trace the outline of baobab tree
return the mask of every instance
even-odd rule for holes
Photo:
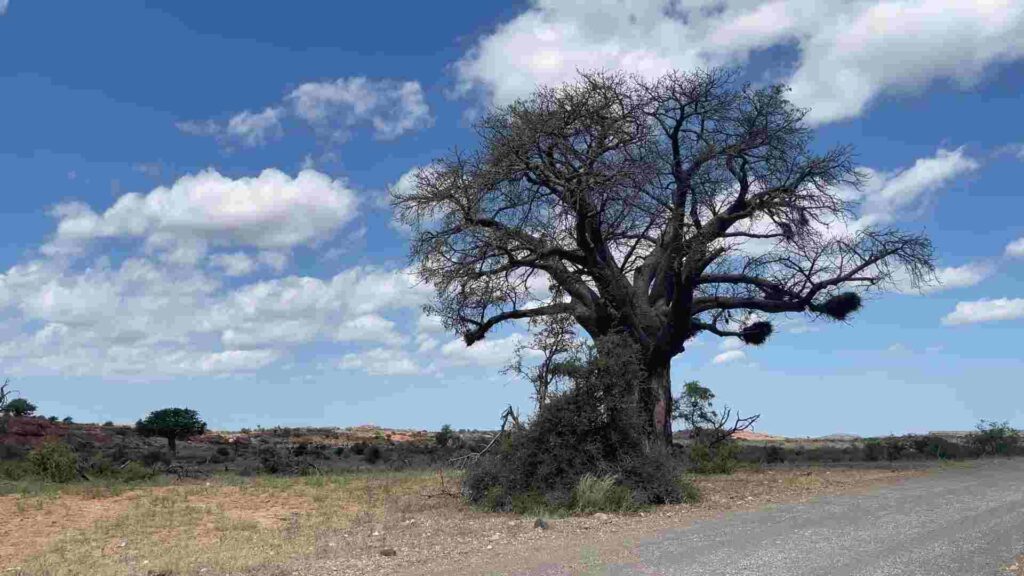
[[[427,309],[471,345],[504,322],[567,314],[594,340],[612,333],[626,334],[637,346],[647,377],[636,385],[650,419],[644,424],[651,438],[671,439],[670,363],[700,332],[760,345],[772,334],[771,314],[797,313],[843,320],[862,305],[861,295],[904,277],[916,286],[933,276],[932,244],[925,236],[856,222],[855,192],[864,181],[847,146],[816,153],[811,149],[813,131],[804,121],[805,111],[788,102],[786,86],[750,87],[739,83],[733,71],[714,69],[687,73],[672,72],[652,81],[615,73],[583,73],[575,83],[538,89],[532,96],[490,111],[476,124],[479,148],[470,152],[454,150],[418,172],[412,189],[392,191],[392,202],[401,220],[414,229],[410,253],[420,277],[434,287],[437,295]]]

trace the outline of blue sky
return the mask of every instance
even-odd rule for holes
[[[418,312],[430,292],[407,275],[407,234],[392,220],[385,189],[453,147],[473,147],[472,119],[484,109],[572,77],[576,69],[615,68],[648,75],[705,65],[738,66],[750,82],[785,81],[818,129],[817,146],[851,143],[871,178],[864,192],[861,217],[929,233],[937,246],[942,284],[921,295],[894,290],[876,297],[846,326],[785,317],[768,345],[755,349],[703,336],[672,365],[675,384],[698,378],[743,413],[762,412],[761,430],[791,435],[862,434],[969,428],[980,418],[1008,420],[1024,428],[1021,336],[1024,325],[1024,122],[1024,8],[1018,2],[761,0],[597,2],[462,3],[448,11],[429,3],[197,3],[114,0],[100,3],[0,0],[0,227],[0,370],[46,414],[128,422],[162,405],[194,406],[216,427],[377,424],[398,427],[491,427],[505,404],[530,409],[529,386],[499,373],[522,332],[513,326],[469,349]]]

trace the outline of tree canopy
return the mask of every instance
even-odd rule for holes
[[[413,229],[411,253],[420,277],[435,287],[437,297],[427,310],[471,344],[505,321],[568,315],[594,339],[616,332],[626,333],[642,350],[650,378],[658,381],[656,426],[669,430],[668,362],[698,333],[740,338],[751,345],[765,342],[773,330],[767,315],[793,312],[844,320],[861,306],[863,293],[885,287],[901,277],[917,286],[933,273],[932,244],[924,235],[870,225],[856,219],[855,193],[863,181],[849,146],[815,152],[805,111],[789,103],[785,85],[756,87],[740,84],[732,70],[711,69],[690,73],[672,72],[652,81],[616,73],[583,73],[575,83],[538,89],[532,96],[490,111],[476,125],[479,147],[472,151],[454,150],[417,172],[412,190],[393,190],[392,199],[400,218]]]
[[[145,419],[137,421],[136,430],[144,436],[154,436],[166,438],[171,451],[176,453],[176,440],[180,439],[184,440],[192,436],[200,435],[206,432],[207,424],[200,419],[198,414],[195,410],[184,408],[167,408],[151,412]]]

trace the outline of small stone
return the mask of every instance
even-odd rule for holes
[[[542,518],[537,518],[532,526],[536,529],[546,530],[549,528],[549,524]]]
[[[391,548],[385,548],[380,550],[380,555],[386,557],[393,557],[397,555],[397,553],[395,549]]]

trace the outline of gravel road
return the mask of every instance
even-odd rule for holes
[[[672,530],[638,545],[639,563],[606,567],[609,575],[760,576],[979,576],[1011,574],[1004,569],[1017,554],[1024,553],[1024,459],[979,462],[945,468],[928,475],[862,495],[827,497],[803,504],[781,506],[756,512],[736,513],[722,519],[700,522],[689,528]]]

